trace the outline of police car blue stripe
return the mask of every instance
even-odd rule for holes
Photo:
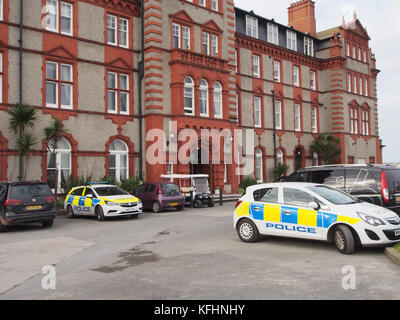
[[[281,222],[284,223],[294,224],[298,224],[298,208],[297,208],[282,206],[281,209]]]
[[[79,202],[79,206],[85,206],[85,198],[84,197],[80,197]]]
[[[333,223],[337,222],[337,215],[333,214],[324,213],[323,216],[323,227],[325,228],[329,228]]]

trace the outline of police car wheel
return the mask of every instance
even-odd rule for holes
[[[75,216],[72,206],[68,206],[66,210],[67,217],[71,219],[75,217]]]
[[[351,231],[348,227],[343,225],[338,225],[340,226],[337,226],[334,232],[334,240],[336,247],[339,251],[340,252],[344,254],[352,254],[355,250],[355,240],[353,235]]]
[[[194,199],[193,206],[195,208],[201,208],[202,206],[202,202],[200,200],[196,199],[195,201]]]
[[[103,209],[99,206],[97,207],[96,208],[96,216],[98,221],[104,221],[105,219]]]
[[[237,227],[237,231],[240,239],[244,242],[254,242],[258,241],[259,237],[260,236],[257,228],[253,222],[247,219],[245,219],[240,221]]]

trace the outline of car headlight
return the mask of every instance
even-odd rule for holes
[[[118,204],[114,202],[107,201],[106,204],[108,206],[118,206]]]
[[[371,216],[369,216],[363,213],[359,212],[357,212],[358,216],[363,220],[369,224],[373,226],[385,225],[385,222],[382,220],[378,218]]]

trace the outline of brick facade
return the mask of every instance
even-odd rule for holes
[[[199,132],[203,129],[233,130],[238,129],[255,129],[255,147],[262,152],[262,181],[271,181],[274,164],[273,136],[274,130],[272,100],[278,101],[280,126],[276,130],[277,151],[292,172],[297,166],[313,165],[316,161],[307,149],[318,133],[332,133],[341,139],[342,163],[362,161],[380,163],[382,159],[379,136],[376,83],[378,72],[374,56],[370,50],[368,34],[358,20],[318,33],[315,29],[314,1],[305,0],[294,3],[289,9],[289,27],[234,7],[233,0],[193,0],[144,0],[144,31],[141,30],[141,0],[31,0],[24,2],[23,41],[23,102],[38,109],[40,117],[33,131],[39,141],[29,162],[28,179],[48,179],[47,149],[42,130],[55,118],[61,119],[69,134],[64,137],[69,147],[69,159],[65,158],[66,173],[98,179],[120,170],[122,176],[137,176],[139,168],[139,94],[138,89],[142,36],[144,44],[144,73],[142,97],[143,131],[143,165],[146,181],[157,181],[170,167],[165,164],[149,165],[144,155],[152,143],[144,138],[151,129],[161,129],[169,136],[169,121],[176,121],[178,133],[187,127]],[[3,19],[0,23],[0,52],[2,56],[2,100],[0,104],[0,180],[15,180],[18,175],[18,155],[15,149],[16,138],[9,130],[7,109],[19,100],[18,62],[19,56],[19,0],[3,0]],[[173,173],[209,173],[212,188],[222,187],[227,192],[237,192],[240,178],[235,175],[236,164],[202,166],[173,164]],[[190,82],[192,109],[185,112],[185,80]],[[46,3],[58,8],[55,15],[46,14]],[[269,29],[270,25],[277,30],[275,44]],[[254,99],[260,104],[260,113],[254,113]],[[115,141],[121,142],[124,148],[115,151]],[[249,22],[259,34],[249,34]],[[221,90],[221,110],[215,93]],[[208,154],[214,151],[212,145],[204,152]],[[207,101],[207,112],[203,111],[204,101]],[[260,123],[255,125],[256,117],[260,117]],[[279,65],[279,75],[273,73]],[[357,122],[357,131],[351,124]],[[224,150],[218,150],[223,159]]]

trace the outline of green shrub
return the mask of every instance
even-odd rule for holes
[[[255,185],[257,185],[258,184],[256,179],[255,179],[251,177],[247,177],[240,183],[239,187],[244,190],[245,190],[249,187]]]
[[[63,179],[61,183],[61,186],[64,192],[64,194],[68,194],[73,188],[85,185],[86,184],[92,180],[92,175],[90,175],[85,178],[84,176],[80,176],[76,178],[75,179],[72,175],[67,179]]]
[[[130,193],[133,192],[133,191],[135,188],[143,183],[138,177],[132,178],[131,176],[131,178],[121,181],[118,185],[120,188]]]

